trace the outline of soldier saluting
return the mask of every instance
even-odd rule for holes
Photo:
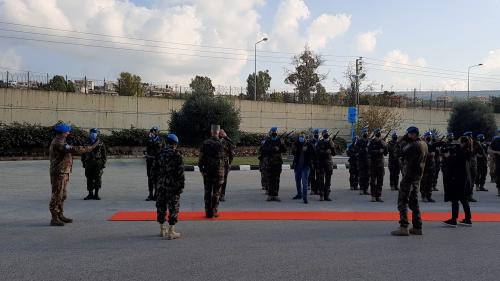
[[[220,130],[220,125],[211,125],[211,137],[203,142],[200,150],[198,167],[203,176],[204,184],[204,197],[206,216],[208,218],[218,217],[218,208],[221,190],[224,180],[224,176],[225,172],[224,167],[224,146],[219,138]]]
[[[159,129],[156,125],[150,129],[149,138],[146,145],[146,150],[145,155],[146,161],[148,182],[148,186],[149,194],[146,201],[152,201],[156,200],[156,179],[153,170],[153,166],[154,160],[163,148],[163,144],[162,140],[159,135]]]
[[[99,194],[102,184],[102,179],[103,169],[105,168],[107,159],[106,152],[106,148],[103,142],[99,138],[99,131],[97,128],[93,128],[90,130],[89,139],[87,145],[92,145],[98,142],[97,148],[92,151],[82,154],[81,159],[83,166],[85,169],[85,175],[87,179],[87,186],[88,194],[83,200],[100,200]]]
[[[82,154],[91,151],[97,147],[99,143],[98,141],[91,146],[73,146],[68,144],[66,139],[69,135],[72,129],[71,125],[63,123],[57,123],[54,128],[56,135],[52,141],[49,148],[50,166],[50,175],[52,190],[52,194],[49,207],[52,218],[50,224],[52,226],[64,226],[64,223],[72,223],[73,220],[64,216],[64,202],[67,196],[67,187],[69,180],[69,176],[72,171],[73,160],[72,157],[73,154]]]
[[[270,138],[267,138],[262,146],[262,154],[266,161],[266,170],[265,174],[267,179],[266,181],[268,185],[268,196],[267,201],[281,201],[278,195],[279,191],[280,177],[282,170],[283,159],[282,158],[282,153],[286,152],[286,148],[283,143],[281,139],[277,134],[278,128],[274,127],[270,129],[271,134]]]

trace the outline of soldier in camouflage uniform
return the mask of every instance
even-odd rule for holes
[[[259,168],[261,175],[261,182],[262,190],[266,190],[266,196],[268,193],[268,186],[266,173],[267,169],[267,157],[264,156],[262,150],[264,145],[266,141],[270,136],[270,131],[268,135],[268,136],[262,140],[260,144],[258,154],[259,152],[258,160],[259,158]]]
[[[432,182],[432,191],[439,191],[437,187],[438,177],[439,179],[439,173],[441,169],[441,157],[442,159],[441,153],[441,149],[442,143],[443,145],[442,139],[438,141],[433,133],[432,140],[433,144],[434,142],[435,148],[435,157],[434,155],[435,161],[435,169],[434,176]]]
[[[500,175],[500,136],[496,135],[493,139],[488,150],[488,152],[493,159],[494,159],[495,171],[496,178],[495,179],[496,181],[497,195],[500,196],[500,176],[497,176]]]
[[[279,195],[279,191],[280,177],[282,170],[283,159],[281,154],[286,152],[286,148],[282,141],[277,134],[278,129],[274,126],[271,130],[271,137],[267,139],[263,145],[262,150],[263,157],[266,159],[266,181],[268,185],[268,196],[267,201],[280,201]]]
[[[334,143],[330,138],[329,134],[327,130],[322,130],[322,139],[318,143],[316,147],[317,160],[318,166],[316,167],[318,175],[318,182],[320,198],[320,201],[332,201],[330,197],[331,189],[331,179],[333,172],[333,161],[332,157],[336,155]]]
[[[359,178],[357,164],[357,158],[354,147],[355,147],[355,143],[357,142],[358,138],[356,135],[352,140],[351,144],[348,145],[346,153],[347,153],[349,166],[349,172],[350,176],[349,178],[350,186],[350,190],[358,190],[358,180]]]
[[[49,148],[50,166],[50,177],[52,188],[52,195],[49,207],[52,218],[50,224],[52,226],[64,226],[64,223],[71,223],[73,220],[64,216],[64,202],[67,196],[67,187],[69,179],[69,176],[72,171],[73,158],[72,157],[73,154],[81,154],[89,152],[96,148],[99,143],[98,141],[91,146],[73,146],[68,144],[66,140],[67,136],[70,134],[71,126],[63,123],[57,123],[54,128],[56,132],[56,136],[52,141]]]
[[[318,195],[319,193],[318,183],[319,177],[317,171],[315,167],[318,164],[314,163],[311,167],[311,169],[309,177],[309,182],[311,191],[311,195]],[[315,129],[313,132],[313,137],[310,141],[315,151],[316,151],[317,145],[319,141],[319,129]]]
[[[388,142],[388,167],[390,174],[390,188],[394,191],[399,190],[398,185],[399,187],[399,180],[400,168],[399,161],[397,153],[398,153],[398,136],[396,132],[394,132],[391,137],[391,141]]]
[[[222,144],[224,148],[224,183],[223,183],[221,192],[220,201],[223,202],[225,201],[225,195],[226,191],[228,174],[230,170],[231,166],[234,156],[234,147],[235,147],[232,141],[227,135],[223,129],[221,129],[220,132],[219,137],[221,140]]]
[[[94,128],[90,130],[89,139],[87,143],[88,146],[92,145],[97,142],[99,143],[97,147],[93,151],[86,153],[82,154],[81,158],[82,164],[85,169],[85,174],[87,181],[87,186],[88,194],[83,200],[101,200],[99,196],[99,191],[102,185],[102,181],[103,169],[105,168],[107,159],[106,152],[106,148],[103,142],[99,138],[99,133],[98,129]]]
[[[470,143],[472,143],[472,156],[470,162],[470,168],[471,176],[469,180],[471,181],[470,186],[472,187],[472,191],[470,196],[468,197],[469,202],[477,202],[477,200],[473,198],[473,189],[475,181],[475,179],[477,175],[477,161],[478,145],[476,141],[473,137],[473,133],[470,131],[466,131],[463,136],[465,136],[469,138]]]
[[[429,131],[424,133],[424,141],[426,142],[428,149],[428,153],[425,166],[423,175],[420,184],[421,197],[423,202],[430,202],[432,203],[436,201],[432,197],[432,186],[434,179],[435,167],[435,163],[436,147],[432,140],[432,133]]]
[[[362,134],[361,138],[356,143],[354,149],[357,156],[358,169],[359,179],[360,191],[360,195],[371,195],[368,191],[369,183],[369,170],[368,147],[368,130],[364,127],[361,132]]]
[[[370,168],[370,183],[372,199],[371,202],[383,202],[382,197],[383,179],[385,174],[384,161],[384,155],[388,154],[387,144],[381,138],[381,133],[380,129],[374,129],[374,138],[369,142],[368,149],[369,156],[370,162],[369,166]]]
[[[178,220],[178,217],[180,205],[180,196],[183,191],[185,182],[183,158],[177,148],[179,141],[175,134],[168,134],[166,139],[167,143],[166,147],[156,157],[153,166],[157,181],[157,198],[156,202],[157,212],[157,220],[160,225],[160,236],[168,239],[169,240],[180,238],[180,234],[175,231],[174,227]],[[168,208],[168,230],[165,225],[167,212]]]
[[[219,138],[220,130],[220,125],[211,125],[211,138],[204,141],[201,147],[199,157],[199,169],[203,176],[205,193],[204,197],[206,216],[208,218],[218,217],[218,208],[221,191],[222,186],[224,182],[224,146]]]
[[[422,222],[419,208],[418,195],[419,184],[422,177],[428,151],[425,142],[419,140],[419,130],[415,127],[408,127],[406,136],[400,141],[401,152],[400,156],[403,162],[402,169],[402,178],[398,198],[398,209],[400,213],[400,228],[390,233],[395,236],[409,236],[409,234],[418,235],[422,235]],[[412,220],[413,228],[408,230],[409,223],[408,218],[408,206],[412,212]]]
[[[149,194],[146,201],[152,201],[156,200],[156,185],[157,180],[153,172],[153,164],[156,157],[161,151],[163,147],[163,142],[159,135],[159,127],[155,126],[150,129],[149,138],[146,145],[146,151],[145,155],[147,167],[148,186]]]
[[[487,152],[488,148],[487,144],[484,142],[485,138],[484,134],[479,134],[477,137],[477,168],[478,172],[476,176],[475,182],[476,186],[476,191],[488,191],[488,190],[484,188],[484,187],[486,180],[488,165],[488,156]]]

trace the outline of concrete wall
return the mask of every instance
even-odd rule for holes
[[[35,91],[12,89],[0,89],[0,121],[5,123],[18,122],[38,123],[44,125],[51,125],[60,120],[69,121],[84,128],[98,127],[105,130],[135,127],[148,129],[153,125],[158,125],[162,128],[167,128],[171,115],[171,111],[180,109],[184,101],[180,100],[159,98],[144,98],[113,96],[89,95],[74,93]],[[346,121],[348,108],[344,107],[264,102],[257,102],[245,100],[234,100],[235,105],[240,109],[242,119],[241,130],[251,132],[267,132],[270,127],[275,126],[285,129],[293,129],[324,128],[341,129],[341,135],[349,136],[350,125]],[[402,116],[401,130],[413,124],[423,129],[436,128],[445,133],[450,111],[422,109],[400,108],[395,108]],[[496,114],[496,123],[500,125],[500,114]]]

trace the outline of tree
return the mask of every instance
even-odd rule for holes
[[[326,105],[330,103],[330,97],[327,92],[325,88],[321,83],[317,83],[316,88],[316,94],[314,95],[313,102],[316,104]]]
[[[311,100],[311,94],[317,91],[316,86],[325,79],[327,75],[318,73],[318,68],[325,63],[324,62],[320,55],[314,53],[306,46],[304,51],[298,56],[294,56],[292,63],[295,67],[294,71],[287,70],[287,76],[284,83],[294,85],[298,93],[299,102],[306,102]]]
[[[199,76],[197,75],[192,79],[190,84],[189,85],[195,95],[204,95],[213,96],[215,91],[215,88],[212,84],[211,78],[203,76]]]
[[[348,106],[355,106],[357,103],[357,91],[359,88],[359,104],[364,105],[368,105],[369,103],[367,96],[367,93],[373,91],[373,85],[372,83],[365,85],[365,81],[367,77],[364,69],[360,72],[358,77],[356,79],[356,72],[354,64],[349,64],[346,69],[344,73],[345,83],[340,83],[335,80],[340,86],[339,92],[344,92],[345,96],[344,100]]]
[[[76,90],[74,84],[70,81],[66,81],[64,77],[59,75],[55,75],[51,80],[49,80],[48,84],[44,85],[43,88],[50,91],[71,92],[75,92]]]
[[[500,113],[500,97],[493,97],[492,95],[491,99],[491,103],[493,108],[494,113]]]
[[[257,77],[257,83],[256,100],[260,100],[266,96],[266,93],[270,86],[271,78],[271,77],[268,70],[264,71],[259,71]],[[247,82],[247,98],[253,101],[255,92],[254,93],[255,85],[255,73],[253,73],[248,75]]]
[[[118,78],[118,94],[122,96],[143,96],[144,92],[144,90],[143,86],[141,82],[141,77],[130,73],[128,72],[121,72],[120,74],[120,78]]]
[[[491,107],[478,102],[469,101],[459,102],[454,105],[450,118],[448,121],[448,131],[454,133],[457,137],[468,131],[472,131],[474,135],[482,133],[488,138],[494,136],[496,128],[495,118]]]
[[[381,129],[387,132],[400,129],[402,117],[400,113],[393,109],[388,107],[383,107],[373,106],[369,106],[361,109],[360,119],[356,127],[358,134],[362,128],[368,128],[369,133],[373,132],[374,129]]]
[[[76,92],[76,88],[73,82],[69,80],[67,82],[66,91],[69,92]]]
[[[223,98],[216,98],[199,94],[190,96],[179,111],[172,112],[172,117],[169,124],[169,128],[170,132],[176,133],[180,139],[181,144],[196,145],[200,145],[210,134],[210,128],[211,124],[219,124],[227,133],[231,137],[236,141],[239,132],[240,118],[239,110],[228,100]]]

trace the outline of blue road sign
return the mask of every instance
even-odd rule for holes
[[[350,107],[348,108],[347,121],[350,123],[356,123],[357,119],[357,108],[355,107]]]

